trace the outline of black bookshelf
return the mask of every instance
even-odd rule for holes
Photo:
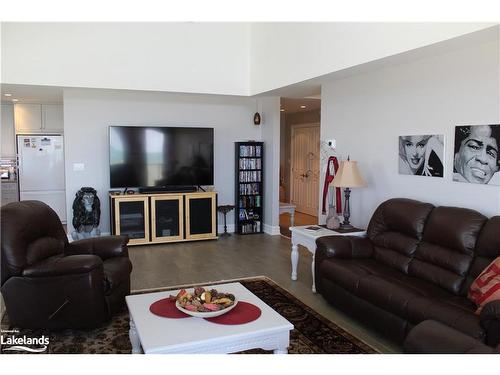
[[[243,235],[259,233],[263,232],[263,210],[264,187],[263,183],[264,173],[263,165],[264,159],[264,153],[263,142],[235,142],[235,187],[236,207],[235,216],[236,232]]]

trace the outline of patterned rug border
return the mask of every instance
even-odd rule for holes
[[[347,339],[353,342],[367,352],[367,354],[381,354],[381,352],[363,340],[355,336],[339,325],[324,316],[308,305],[304,303],[290,291],[276,283],[275,281],[268,277],[263,275],[258,276],[244,277],[239,278],[215,281],[210,281],[202,283],[190,283],[164,287],[149,288],[136,290],[131,291],[131,294],[141,294],[173,290],[185,288],[190,288],[196,286],[209,286],[234,282],[247,281],[264,281],[277,289],[287,297],[292,299],[306,311],[320,320],[325,324]]]

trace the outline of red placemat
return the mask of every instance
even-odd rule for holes
[[[162,317],[173,318],[186,318],[191,316],[184,313],[177,309],[175,305],[175,300],[171,300],[170,298],[166,298],[157,301],[150,305],[149,311],[154,314]]]
[[[209,318],[205,318],[205,320],[218,324],[233,325],[243,324],[251,322],[259,318],[261,314],[261,309],[253,304],[247,302],[239,301],[235,307],[232,310],[225,314],[217,317]]]

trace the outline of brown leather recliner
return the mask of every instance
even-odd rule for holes
[[[454,207],[435,207],[430,204],[407,199],[391,199],[381,204],[375,212],[368,226],[366,238],[343,236],[331,236],[318,238],[315,259],[315,278],[317,291],[334,306],[363,321],[393,340],[402,343],[410,330],[422,321],[431,319],[442,323],[491,346],[496,346],[500,341],[500,301],[494,301],[485,305],[480,316],[475,314],[476,307],[467,297],[467,292],[472,282],[491,261],[500,254],[500,215],[489,219],[474,210]]]
[[[21,201],[1,207],[1,289],[10,323],[14,327],[27,328],[64,329],[71,328],[75,329],[95,327],[109,319],[111,315],[123,306],[125,296],[130,293],[130,276],[132,265],[128,257],[128,237],[118,236],[109,236],[86,239],[69,243],[63,227],[56,213],[47,205],[38,201]]]

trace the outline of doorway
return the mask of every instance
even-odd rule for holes
[[[291,146],[291,163],[290,174],[291,178],[290,189],[291,203],[296,206],[296,211],[313,217],[317,216],[318,210],[318,203],[319,165],[319,152],[320,130],[319,123],[292,125]]]
[[[290,237],[289,226],[313,225],[318,223],[318,219],[320,151],[320,99],[304,98],[281,98],[280,163],[280,231],[282,235]]]

